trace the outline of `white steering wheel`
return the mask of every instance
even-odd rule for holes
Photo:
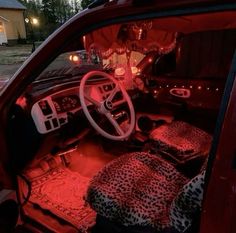
[[[104,72],[98,71],[91,71],[84,76],[81,81],[80,86],[79,93],[81,105],[85,115],[90,123],[98,133],[105,137],[109,139],[116,140],[123,140],[129,137],[133,130],[135,125],[135,113],[133,105],[131,100],[128,94],[123,86],[114,78],[110,75]],[[89,92],[89,88],[85,89],[87,80],[95,76],[100,76],[104,77],[113,82],[115,86],[110,93],[108,97],[101,101],[94,99]],[[87,106],[88,102],[92,103],[96,108],[98,112],[106,116],[106,117],[114,127],[118,135],[113,135],[107,132],[100,127],[95,121],[91,115],[89,111]],[[112,114],[112,110],[119,105],[124,103],[127,103],[129,110],[129,125],[125,131],[113,116]],[[122,94],[122,99],[118,101],[114,101],[114,97],[119,90]]]

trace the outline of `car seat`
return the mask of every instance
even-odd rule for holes
[[[135,232],[145,232],[144,228],[149,227],[155,231],[162,232],[168,229],[181,232],[182,228],[186,229],[189,228],[192,222],[191,219],[196,211],[195,209],[199,209],[199,204],[195,205],[193,204],[184,212],[188,204],[183,205],[186,196],[189,196],[189,189],[190,191],[200,182],[195,182],[198,177],[192,179],[184,175],[176,169],[176,167],[157,153],[153,154],[146,152],[134,152],[123,155],[106,165],[92,180],[88,188],[87,193],[86,200],[89,204],[97,213],[99,219],[114,226],[127,227],[130,229],[126,232],[132,232],[130,228],[132,226]],[[196,136],[209,138],[209,147],[203,147],[209,152],[211,137],[199,129],[191,128],[195,136],[188,140],[196,141]],[[170,137],[166,145],[170,144],[173,147],[176,136]],[[187,123],[177,123],[179,132],[184,132],[179,125],[190,127]],[[183,217],[188,221],[188,225],[178,221],[178,216]],[[199,186],[195,190],[201,201],[201,191],[198,193]],[[189,137],[191,133],[188,131],[181,136],[184,137]],[[177,141],[180,143],[186,142],[187,138]],[[177,131],[175,122],[174,125],[168,125]],[[124,229],[116,232],[125,232]],[[185,155],[182,150],[180,155]],[[183,148],[180,144],[178,148]],[[186,189],[188,191],[185,196]],[[186,154],[189,154],[188,149]],[[199,146],[198,150],[201,151]]]
[[[119,223],[125,226],[150,226],[156,229],[161,230],[169,225],[169,210],[172,202],[179,190],[187,183],[189,179],[185,177],[175,169],[175,167],[159,157],[145,152],[135,152],[133,153],[125,154],[105,166],[92,180],[88,188],[86,200],[97,213],[99,215],[108,219]]]
[[[153,142],[152,148],[157,152],[172,158],[176,163],[184,163],[197,157],[207,157],[211,143],[212,139],[211,135],[200,129],[188,123],[181,121],[174,121],[170,123],[163,124],[150,132],[150,138]]]

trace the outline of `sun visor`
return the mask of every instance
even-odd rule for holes
[[[114,53],[120,54],[124,54],[131,51],[136,51],[144,54],[151,51],[156,51],[163,54],[170,52],[175,46],[177,33],[175,32],[162,31],[154,27],[153,23],[150,19],[150,21],[143,21],[118,25],[113,25],[103,28],[99,29],[88,34],[83,37],[83,41],[85,49],[90,52],[95,51],[101,54],[101,56],[105,59],[109,57]]]

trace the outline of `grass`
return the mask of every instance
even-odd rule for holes
[[[3,65],[8,65],[20,63],[24,62],[31,53],[32,47],[32,45],[18,45],[14,46],[0,46],[0,64]]]

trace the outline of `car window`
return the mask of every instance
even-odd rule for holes
[[[80,50],[82,51],[75,51],[64,53],[60,55],[51,63],[49,65],[42,73],[38,78],[39,79],[61,78],[69,77],[80,74],[84,74],[89,71],[93,69],[101,70],[102,68],[102,61],[97,54],[89,54],[84,51]]]
[[[0,94],[2,90],[7,83],[8,83],[9,79],[1,79],[0,82]]]
[[[175,77],[195,79],[224,79],[227,75],[228,71],[230,67],[235,45],[234,41],[236,41],[236,30],[232,29],[233,30],[220,30],[197,32],[186,35],[182,35],[179,39],[177,43],[176,48],[170,53],[162,57],[158,57],[154,63],[152,68],[150,71],[150,75],[154,75],[154,76],[171,74]]]

